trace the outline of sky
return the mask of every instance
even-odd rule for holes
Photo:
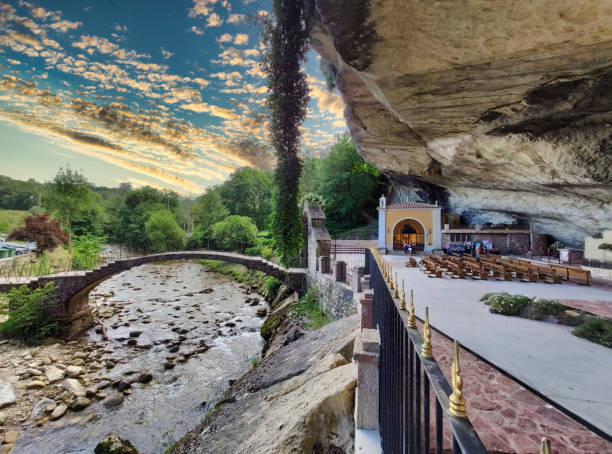
[[[248,22],[248,17],[270,14],[271,0],[243,0],[111,0],[30,2],[19,0],[1,0],[0,5],[0,174],[19,179],[51,180],[60,166],[80,170],[92,183],[111,187],[127,181],[136,187],[147,185],[175,190],[184,195],[196,195],[226,179],[234,170],[246,166],[266,170],[274,168],[275,160],[269,141],[268,122],[265,109],[266,81],[259,64],[262,49],[258,27]],[[302,128],[302,153],[316,156],[328,150],[335,137],[346,129],[343,113],[344,105],[338,93],[327,90],[317,54],[311,50],[304,65],[311,92],[308,116]]]

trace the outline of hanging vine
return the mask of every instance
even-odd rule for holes
[[[287,267],[292,257],[300,251],[302,240],[302,228],[298,200],[298,185],[301,168],[301,162],[298,154],[300,135],[299,127],[305,118],[309,99],[306,75],[301,69],[301,64],[308,49],[308,15],[306,10],[308,0],[274,0],[273,10],[276,22],[269,21],[264,24],[263,39],[266,51],[262,60],[264,72],[268,75],[269,94],[267,104],[270,117],[271,141],[277,155],[275,208],[272,229],[282,264]]]

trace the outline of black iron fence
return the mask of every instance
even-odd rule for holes
[[[392,286],[393,281],[380,258],[369,248],[365,253],[366,274],[370,274],[370,286],[374,291],[374,319],[381,337],[379,372],[380,428],[384,454],[396,453],[409,454],[434,452],[440,454],[444,451],[444,427],[446,423],[451,433],[450,447],[453,453],[479,454],[487,452],[477,433],[465,414],[465,403],[462,392],[462,385],[458,354],[458,344],[456,343],[452,374],[452,387],[447,381],[431,354],[431,332],[426,316],[423,342],[416,328],[413,305],[404,311],[404,299]]]

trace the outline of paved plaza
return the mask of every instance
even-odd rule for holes
[[[429,278],[418,268],[404,267],[406,260],[403,256],[384,256],[398,273],[399,280],[404,279],[406,290],[414,289],[416,316],[424,318],[425,306],[429,307],[430,321],[433,326],[447,335],[457,339],[466,347],[539,392],[608,434],[612,434],[612,395],[610,391],[612,372],[612,349],[591,342],[571,335],[572,327],[515,317],[491,314],[487,306],[478,300],[486,292],[505,292],[552,299],[594,301],[612,306],[612,291],[565,282],[561,284],[487,281]]]

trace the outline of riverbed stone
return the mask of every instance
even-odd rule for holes
[[[75,411],[79,411],[84,409],[88,406],[90,405],[91,401],[88,397],[80,396],[76,398],[76,400],[72,403],[71,408],[71,409]]]
[[[7,444],[11,444],[15,442],[19,436],[19,432],[15,431],[7,431],[4,436],[4,443]]]
[[[37,402],[32,409],[30,416],[30,422],[34,422],[38,420],[48,411],[47,407],[55,403],[56,402],[48,398],[44,397]]]
[[[51,420],[56,420],[60,418],[66,413],[67,409],[67,405],[63,404],[59,404],[53,411],[50,417]]]
[[[71,394],[78,397],[85,395],[85,390],[81,383],[76,379],[72,378],[68,378],[63,381],[63,388]]]
[[[44,382],[39,380],[35,380],[31,381],[26,384],[26,388],[29,390],[41,389],[45,387],[46,386]]]
[[[49,383],[54,383],[64,378],[65,371],[58,368],[59,367],[53,366],[47,366],[45,369],[45,375]]]
[[[85,364],[85,360],[80,358],[79,358],[71,361],[72,366],[84,366]]]
[[[0,381],[0,408],[2,408],[15,403],[15,396],[12,385],[6,382]]]
[[[96,446],[94,450],[94,454],[139,454],[139,451],[127,440],[122,438],[115,434],[111,434],[106,437]]]
[[[121,393],[115,392],[111,392],[106,398],[103,402],[104,406],[107,407],[114,407],[120,405],[124,400],[124,395]]]
[[[143,383],[148,383],[153,379],[152,374],[147,371],[142,371],[139,376],[138,378],[138,382]]]
[[[66,375],[71,378],[76,378],[83,374],[84,373],[84,369],[83,368],[79,366],[71,365],[66,368]]]
[[[4,425],[7,422],[8,418],[8,413],[7,413],[3,411],[1,412],[0,413],[0,425]]]

